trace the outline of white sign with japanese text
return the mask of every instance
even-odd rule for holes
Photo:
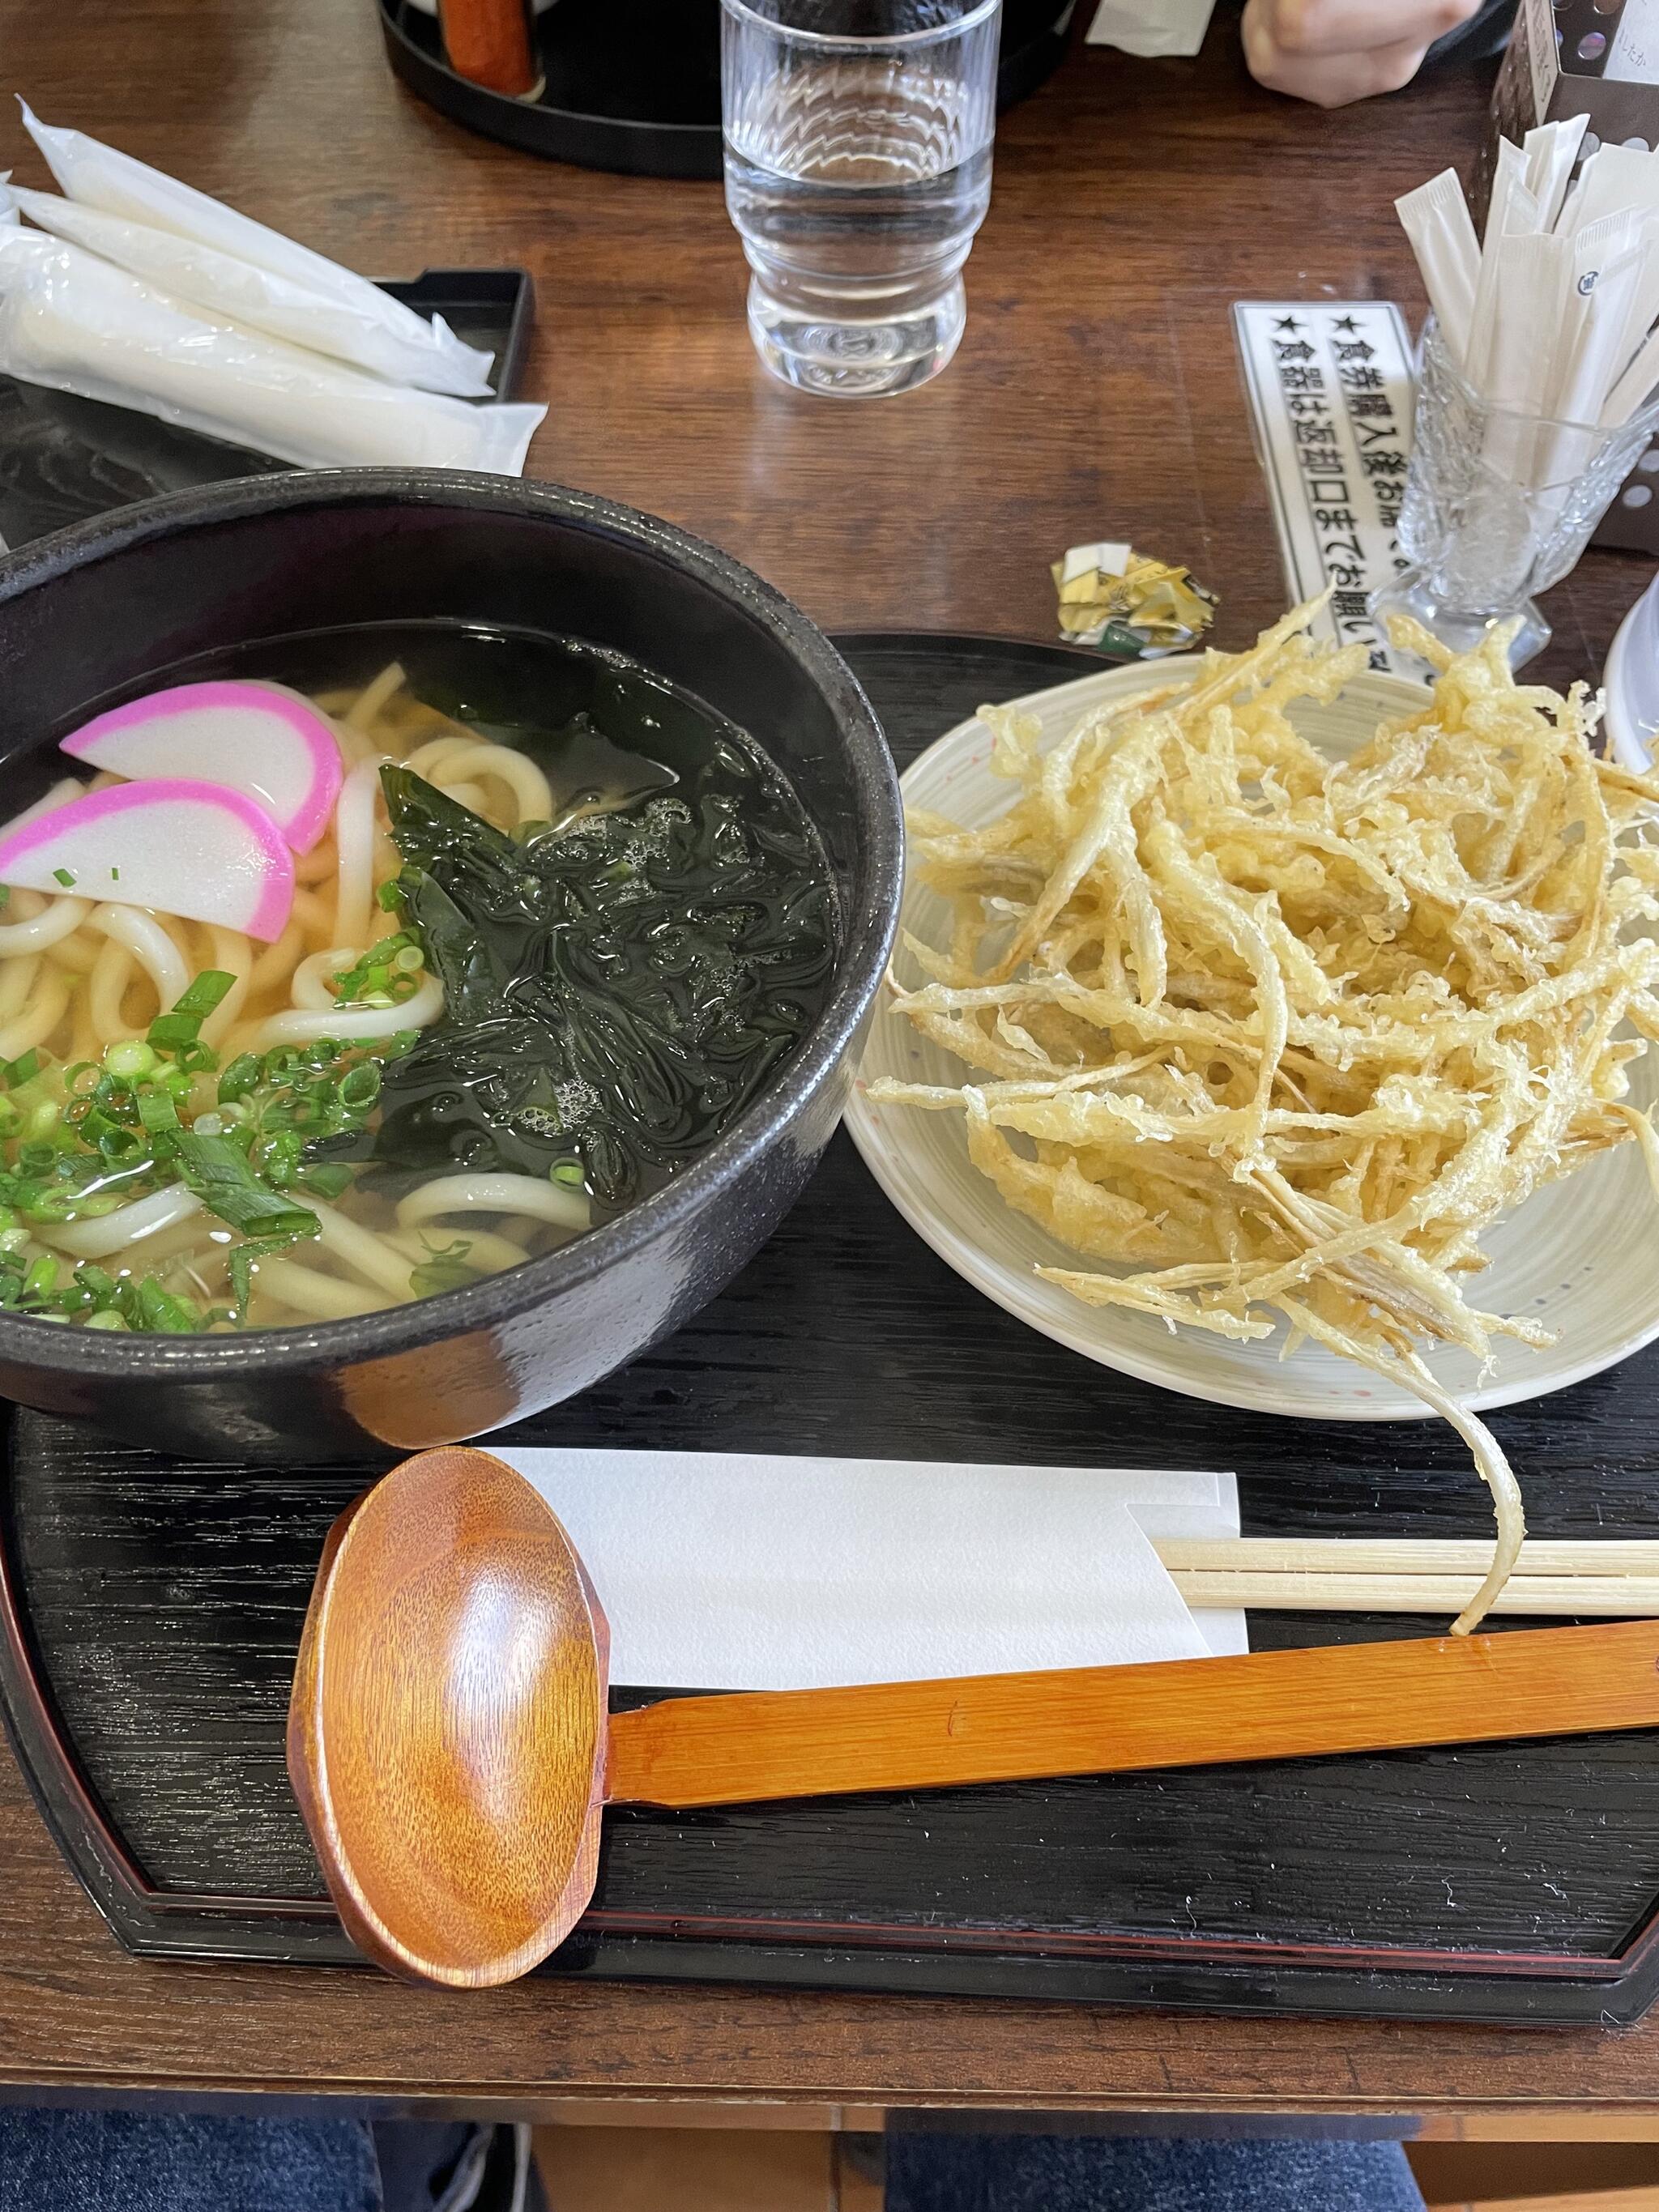
[[[1365,605],[1370,596],[1407,565],[1397,543],[1398,520],[1410,458],[1414,384],[1406,325],[1393,302],[1237,302],[1232,311],[1259,453],[1268,480],[1290,594],[1299,602],[1332,587],[1319,627],[1339,643],[1366,642],[1373,667],[1419,677],[1421,665],[1391,648]]]

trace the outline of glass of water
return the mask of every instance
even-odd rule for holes
[[[748,322],[763,362],[778,378],[804,390],[844,397],[883,396],[912,389],[939,373],[957,349],[966,319],[962,270],[989,201],[1001,0],[721,0],[726,199],[751,270]]]

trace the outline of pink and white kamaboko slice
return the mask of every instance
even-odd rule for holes
[[[242,793],[262,808],[296,852],[310,851],[328,828],[341,785],[343,763],[328,720],[305,697],[278,684],[255,681],[212,681],[176,685],[145,696],[95,718],[63,742],[63,751],[110,773],[131,780],[182,779],[216,784]]]
[[[113,785],[23,819],[0,834],[0,884],[139,907],[235,930],[267,943],[280,938],[292,908],[295,884],[294,853],[263,807],[238,790],[198,780],[157,778]]]

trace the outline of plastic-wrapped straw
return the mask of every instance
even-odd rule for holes
[[[15,228],[0,228],[0,370],[28,382],[129,408],[308,467],[380,464],[456,468],[517,476],[545,408],[529,404],[475,405],[454,398],[402,387],[227,322],[211,320],[71,244]]]
[[[1625,370],[1611,387],[1598,420],[1603,428],[1614,428],[1628,421],[1659,386],[1659,329],[1650,331]]]
[[[1504,249],[1508,240],[1537,233],[1539,205],[1524,184],[1526,163],[1522,152],[1507,141],[1501,141],[1484,236],[1471,319],[1470,337],[1463,364],[1466,375],[1480,389],[1486,390],[1496,361],[1496,334],[1502,309],[1500,294],[1504,270],[1506,265]]]
[[[1588,158],[1570,191],[1566,183],[1584,133],[1582,117],[1530,131],[1522,148],[1501,141],[1484,238],[1479,247],[1457,177],[1449,169],[1397,203],[1452,360],[1472,392],[1492,409],[1548,421],[1555,427],[1519,450],[1484,456],[1529,482],[1548,483],[1564,459],[1558,433],[1565,425],[1618,428],[1659,388],[1659,155],[1634,148],[1606,145]]]
[[[1462,363],[1468,353],[1481,251],[1456,170],[1449,168],[1395,203],[1397,213],[1413,247],[1435,315],[1456,361]]]
[[[1537,127],[1527,134],[1524,148],[1526,165],[1523,182],[1538,206],[1540,228],[1549,231],[1555,227],[1586,128],[1588,117],[1580,115]]]
[[[412,344],[404,332],[364,312],[356,299],[327,294],[172,233],[122,219],[55,196],[13,187],[9,197],[33,223],[118,265],[216,318],[229,319],[398,383],[453,393],[489,392],[469,374],[461,374],[428,343]]]
[[[1659,161],[1638,148],[1604,144],[1585,161],[1578,180],[1564,206],[1557,228],[1564,233],[1583,228],[1611,214],[1626,211],[1659,215]]]
[[[149,226],[255,266],[337,301],[422,354],[432,366],[421,380],[430,387],[465,396],[487,394],[491,356],[464,344],[440,318],[422,318],[366,279],[214,199],[80,132],[44,125],[21,102],[24,121],[64,193],[73,202],[135,224]]]

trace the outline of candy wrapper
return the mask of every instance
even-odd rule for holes
[[[1153,658],[1184,650],[1198,640],[1212,622],[1218,600],[1184,568],[1137,554],[1125,543],[1100,543],[1072,548],[1051,568],[1058,594],[1060,639],[1129,658]]]

